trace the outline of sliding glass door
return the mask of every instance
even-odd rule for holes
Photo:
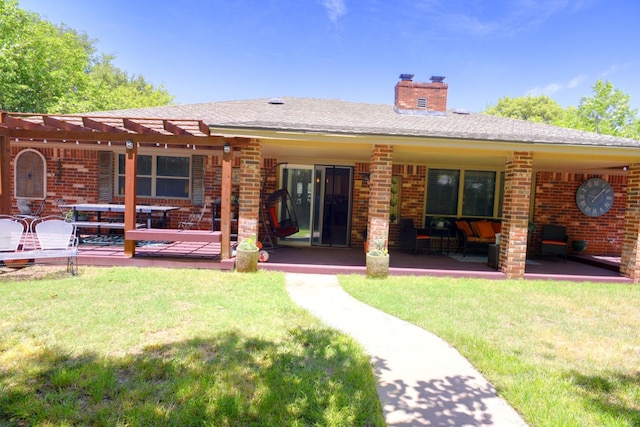
[[[348,247],[350,242],[351,199],[353,182],[353,168],[336,166],[315,165],[314,190],[317,202],[313,206],[312,240],[311,244],[317,246]]]
[[[353,184],[353,168],[347,167],[326,165],[306,166],[297,165],[284,167],[281,172],[281,179],[291,197],[293,206],[298,222],[299,232],[291,236],[279,239],[282,244],[304,245],[339,247],[348,247],[350,243],[351,207]]]

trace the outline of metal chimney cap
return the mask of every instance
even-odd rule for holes
[[[406,74],[402,73],[404,74],[400,74],[399,78],[403,81],[412,81],[414,74]]]
[[[446,77],[444,76],[431,76],[430,79],[432,82],[437,83],[442,83],[443,81]]]

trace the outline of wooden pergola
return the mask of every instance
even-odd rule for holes
[[[75,149],[86,149],[97,144],[118,145],[126,147],[125,180],[125,231],[134,229],[136,221],[136,177],[138,149],[142,147],[164,147],[181,148],[198,147],[198,150],[209,150],[222,152],[221,217],[221,259],[230,258],[231,214],[232,172],[232,160],[235,149],[248,145],[248,139],[212,135],[208,126],[201,120],[185,119],[141,118],[89,115],[54,115],[0,112],[0,214],[11,214],[11,146],[21,141],[38,142],[53,144],[72,144]],[[125,255],[132,257],[135,253],[135,241],[125,240]]]

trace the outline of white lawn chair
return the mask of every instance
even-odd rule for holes
[[[61,219],[47,219],[44,221],[37,222],[35,226],[35,231],[38,242],[39,248],[43,250],[66,250],[72,248],[75,237],[75,228],[72,224]]]
[[[9,251],[14,252],[18,250],[20,244],[23,240],[24,234],[26,230],[24,221],[18,219],[0,218],[0,252]]]

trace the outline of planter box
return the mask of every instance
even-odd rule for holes
[[[236,271],[241,272],[256,272],[259,258],[259,250],[249,251],[238,249],[236,249],[236,255],[235,259]]]
[[[373,278],[386,278],[388,274],[389,262],[389,255],[384,255],[380,256],[376,255],[372,255],[366,254],[366,264],[367,276]]]

